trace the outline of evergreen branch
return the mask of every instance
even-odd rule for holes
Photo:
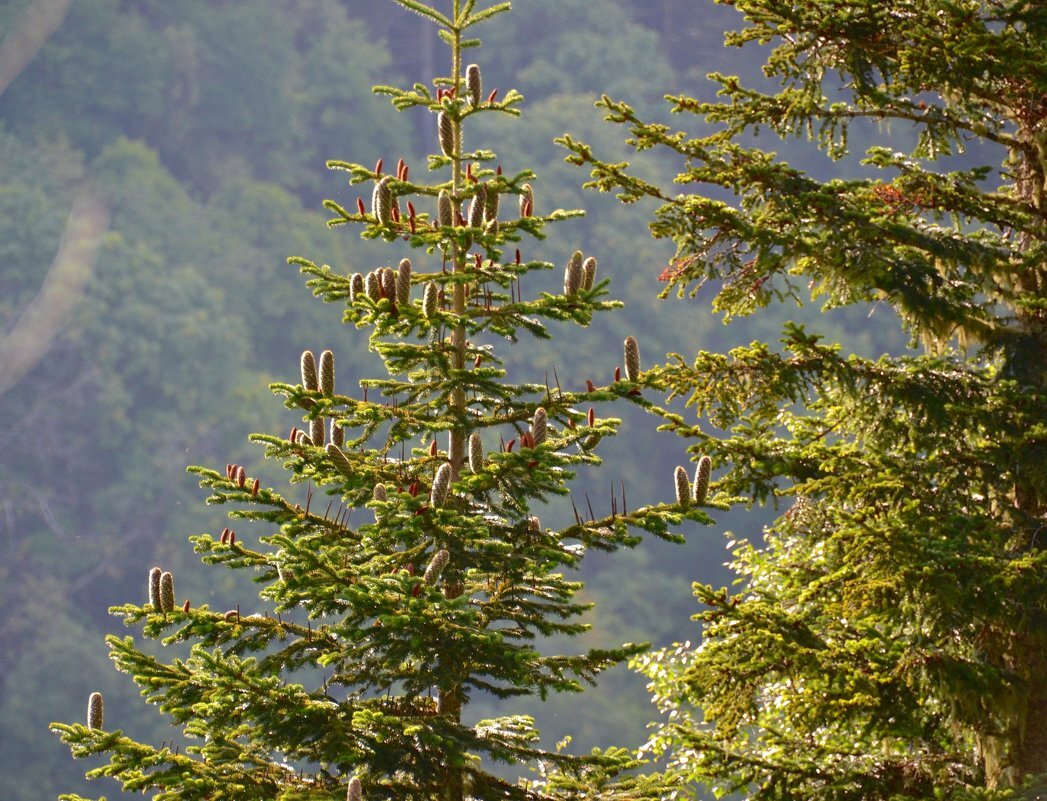
[[[394,2],[422,16],[430,19],[437,23],[449,31],[456,30],[456,24],[450,19],[438,11],[416,0],[393,0]]]

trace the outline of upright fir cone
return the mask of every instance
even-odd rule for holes
[[[423,297],[423,313],[428,318],[432,318],[435,314],[437,310],[438,298],[438,287],[434,281],[428,281],[425,286]]]
[[[445,190],[440,190],[438,197],[438,222],[441,227],[450,227],[454,225],[453,203],[450,194]]]
[[[330,427],[330,442],[340,449],[344,442],[344,430],[341,424],[335,420],[331,420]]]
[[[101,693],[97,692],[92,692],[89,697],[87,712],[87,725],[89,729],[102,729],[104,722],[104,701]]]
[[[409,258],[404,258],[399,263],[396,275],[395,292],[396,303],[398,307],[404,307],[409,303],[412,274],[412,264]]]
[[[374,486],[372,495],[374,501],[385,503],[388,498],[385,484],[379,483]],[[375,509],[375,516],[376,522],[380,521],[381,517],[380,513]]]
[[[334,392],[335,379],[334,360],[333,351],[326,350],[321,353],[319,367],[319,389],[321,393],[327,396],[332,396]]]
[[[624,351],[625,371],[627,380],[631,381],[635,381],[639,380],[640,374],[640,354],[637,340],[632,336],[628,336],[624,342]]]
[[[570,258],[565,269],[564,278],[564,295],[569,297],[577,294],[582,285],[583,275],[582,269],[583,255],[581,251],[575,251]]]
[[[378,181],[374,188],[372,198],[372,213],[382,225],[391,221],[392,217],[392,194],[391,185],[393,178],[390,176],[385,176]]]
[[[440,549],[432,558],[424,573],[424,579],[427,584],[434,585],[439,579],[443,571],[446,567],[449,561],[449,552],[445,549]]]
[[[468,95],[471,105],[475,107],[480,105],[482,101],[482,80],[479,66],[475,64],[470,64],[466,70],[466,83]]]
[[[522,191],[519,197],[520,213],[520,217],[531,216],[534,212],[534,197],[533,188],[528,182],[522,185]]]
[[[486,226],[497,222],[497,218],[499,206],[499,193],[489,183],[486,187],[486,202],[483,217]]]
[[[318,389],[318,382],[316,366],[314,356],[310,350],[305,350],[301,356],[301,374],[303,386],[306,390],[315,391]]]
[[[352,473],[352,465],[345,454],[342,449],[333,443],[328,443],[325,448],[326,452],[330,456],[336,467],[346,474]]]
[[[373,271],[366,275],[364,283],[365,293],[371,301],[377,303],[381,296],[380,287],[380,279],[377,273]]]
[[[451,117],[446,112],[442,111],[438,115],[438,125],[439,145],[444,156],[451,157],[454,155],[455,147],[455,140],[454,123]]]
[[[383,296],[391,300],[395,300],[396,290],[396,275],[392,269],[393,268],[385,267],[379,271],[380,284]]]
[[[321,418],[317,418],[310,421],[310,429],[309,436],[313,443],[318,445],[323,443],[325,439],[325,421]]]
[[[546,410],[542,407],[538,407],[534,413],[532,422],[531,431],[535,445],[541,444],[546,439],[548,418]]]
[[[482,228],[484,223],[484,217],[486,206],[486,195],[487,197],[486,185],[480,184],[477,189],[470,202],[468,214],[468,223],[470,227],[478,228]]]
[[[583,290],[591,290],[594,284],[597,271],[597,259],[591,256],[586,258],[582,266],[582,271],[583,275],[582,286]]]
[[[161,578],[162,571],[160,567],[153,567],[149,573],[149,603],[156,612],[163,611],[160,592]]]
[[[690,483],[685,467],[679,466],[675,468],[674,476],[676,503],[683,507],[687,507],[691,501],[690,488]]]
[[[350,293],[349,298],[350,302],[354,302],[357,298],[362,296],[365,292],[364,285],[364,279],[361,273],[357,272],[352,274],[350,281]]]
[[[363,797],[362,792],[362,786],[359,778],[353,777],[349,782],[347,790],[346,801],[362,801]]]
[[[695,503],[700,505],[705,503],[707,497],[711,472],[711,458],[708,456],[702,456],[698,462],[693,487],[692,497]]]
[[[160,579],[160,591],[161,611],[166,612],[173,612],[175,605],[175,596],[173,579],[173,575],[169,572],[163,572]]]
[[[431,491],[431,506],[437,508],[443,505],[448,493],[452,471],[450,463],[444,463],[438,469],[435,475]]]
[[[311,446],[314,444],[310,435],[302,429],[296,432],[295,444],[301,446]]]
[[[481,439],[478,433],[471,433],[468,444],[468,454],[470,470],[475,474],[481,472],[483,468],[483,448]]]

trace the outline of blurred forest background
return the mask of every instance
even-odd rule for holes
[[[33,801],[68,791],[119,798],[114,787],[85,785],[83,771],[46,727],[51,720],[81,720],[89,692],[104,691],[110,725],[158,743],[173,737],[165,721],[108,662],[102,636],[118,628],[105,611],[110,604],[145,601],[148,569],[160,563],[177,575],[180,595],[198,604],[252,609],[256,590],[198,562],[185,536],[224,527],[223,509],[206,507],[186,465],[239,463],[281,489],[286,481],[278,465],[263,466],[249,432],[285,432],[300,419],[267,392],[270,380],[296,381],[301,350],[335,349],[342,387],[377,372],[363,332],[340,326],[340,309],[316,303],[285,257],[296,254],[349,271],[368,271],[393,257],[344,230],[326,228],[323,197],[353,205],[357,192],[324,166],[325,159],[407,161],[417,172],[436,143],[426,114],[399,114],[369,90],[373,83],[406,85],[448,72],[444,48],[421,19],[379,0],[8,0],[0,5],[0,418],[0,798]],[[533,167],[538,209],[586,208],[587,217],[557,226],[547,242],[527,245],[527,256],[562,264],[575,248],[596,255],[625,311],[602,317],[585,335],[515,346],[509,363],[517,380],[541,380],[555,368],[562,384],[580,389],[588,377],[608,380],[626,334],[638,336],[646,365],[673,351],[719,350],[758,338],[774,341],[783,318],[802,319],[870,356],[906,347],[886,311],[879,317],[826,315],[815,308],[770,309],[725,328],[703,298],[656,300],[672,245],[649,239],[648,209],[581,190],[586,174],[567,165],[552,139],[565,132],[595,145],[605,159],[626,151],[592,106],[603,91],[670,122],[662,95],[682,91],[708,98],[704,74],[717,69],[759,83],[760,54],[722,48],[723,30],[740,24],[733,9],[704,0],[514,0],[514,13],[480,32],[485,44],[473,54],[488,87],[517,88],[526,96],[523,120],[486,125],[473,142],[496,150],[508,172]],[[626,555],[591,557],[583,573],[594,609],[589,646],[647,640],[659,645],[695,637],[690,581],[728,583],[724,534],[759,538],[765,511],[738,509],[710,528],[688,530],[685,547],[648,542]],[[576,750],[616,744],[638,747],[653,715],[641,677],[620,669],[582,696],[528,705],[550,743],[570,734]],[[622,435],[601,449],[604,467],[579,477],[577,494],[605,505],[610,485],[624,482],[630,505],[671,499],[673,467],[687,463],[686,442],[656,433],[653,421],[630,414]],[[832,164],[801,142],[784,142],[793,163],[823,177],[854,164]],[[546,525],[566,521],[571,507],[565,499],[542,513]],[[675,166],[653,159],[642,168],[663,182]]]

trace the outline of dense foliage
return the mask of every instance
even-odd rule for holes
[[[554,362],[527,382],[509,381],[496,342],[552,338],[549,324],[587,326],[595,313],[615,308],[594,257],[563,249],[564,272],[543,292],[541,273],[554,265],[528,256],[548,225],[578,213],[544,209],[530,170],[503,171],[494,151],[474,145],[470,125],[475,115],[516,115],[519,93],[484,89],[480,68],[461,59],[475,25],[509,8],[505,3],[478,10],[472,0],[454,1],[448,14],[414,0],[396,1],[434,23],[450,51],[450,73],[409,88],[377,87],[398,109],[424,111],[437,151],[427,157],[428,172],[391,152],[373,166],[332,160],[369,199],[326,200],[332,227],[361,226],[363,239],[386,242],[393,258],[363,275],[295,257],[315,297],[344,306],[343,323],[365,330],[387,373],[348,390],[335,382],[335,347],[301,354],[301,382],[272,385],[302,417],[289,434],[253,436],[290,474],[291,490],[276,490],[237,463],[218,471],[194,467],[214,504],[233,505],[234,526],[256,524],[258,543],[230,529],[191,538],[206,564],[251,573],[262,591],[226,611],[176,594],[173,570],[149,570],[148,601],[114,607],[113,612],[163,646],[191,645],[186,656],[115,635],[107,638],[113,660],[182,732],[186,748],[146,745],[106,721],[101,694],[91,694],[86,724],[52,724],[77,757],[110,756],[88,775],[116,777],[125,790],[152,792],[157,799],[477,798],[642,797],[659,792],[660,783],[618,774],[636,763],[623,748],[581,755],[542,746],[532,717],[519,713],[478,720],[468,710],[474,694],[506,699],[579,691],[602,671],[644,651],[641,644],[557,654],[553,648],[586,631],[580,582],[567,575],[589,551],[613,552],[639,543],[638,529],[672,541],[682,520],[707,523],[708,459],[693,483],[681,466],[671,503],[630,506],[621,487],[607,508],[575,505],[568,525],[545,527],[533,513],[535,503],[566,495],[576,467],[598,464],[601,441],[616,434],[620,420],[597,415],[591,403],[615,401],[646,405],[638,342],[625,337],[620,365],[602,364],[607,380],[574,388],[561,384]],[[492,771],[494,761],[533,767],[539,776],[517,782]]]
[[[718,486],[785,510],[760,539],[732,543],[739,590],[696,584],[702,642],[664,650],[639,661],[666,716],[651,742],[685,778],[756,799],[913,799],[1008,793],[1047,772],[1047,351],[1047,147],[1047,7],[1022,0],[779,2],[735,0],[749,24],[728,43],[770,43],[763,85],[716,73],[717,100],[670,96],[674,112],[699,118],[699,136],[648,122],[622,101],[603,99],[609,119],[629,129],[635,149],[674,153],[683,164],[671,192],[567,137],[574,161],[592,168],[593,185],[630,201],[647,197],[660,201],[651,231],[676,243],[677,253],[663,277],[681,292],[712,288],[715,309],[730,318],[787,298],[892,310],[923,351],[870,360],[791,323],[778,342],[676,358],[652,372],[651,380],[687,402],[701,421],[662,409],[665,424],[728,468]],[[824,180],[757,145],[768,130],[781,137],[807,136],[832,159],[847,159],[849,137],[866,141],[865,156],[846,179]],[[958,156],[973,147],[977,157],[1003,165],[966,166]]]

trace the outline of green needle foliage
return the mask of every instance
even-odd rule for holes
[[[785,297],[824,300],[828,306],[889,305],[924,352],[870,360],[789,324],[778,347],[759,343],[724,354],[701,352],[691,363],[677,356],[644,377],[687,403],[720,433],[663,409],[666,424],[727,469],[718,487],[785,508],[760,542],[734,544],[739,591],[696,585],[702,641],[699,647],[683,645],[638,660],[666,717],[651,740],[685,779],[757,799],[888,799],[1006,797],[1047,771],[1047,202],[1047,5],[1026,0],[843,0],[784,3],[773,0],[733,0],[749,24],[727,42],[769,45],[765,75],[781,82],[777,91],[747,88],[735,77],[713,74],[718,100],[668,97],[675,113],[697,116],[701,136],[642,121],[627,104],[604,97],[609,120],[627,127],[637,152],[653,148],[684,162],[671,191],[635,177],[627,165],[601,161],[586,144],[565,138],[571,160],[592,169],[593,185],[629,201],[651,197],[660,202],[651,231],[676,242],[678,255],[662,276],[682,293],[709,285],[716,293],[714,307],[729,319]],[[847,156],[848,135],[874,141],[850,178],[821,180],[753,144],[769,130],[782,137],[807,137],[833,160]]]
[[[109,638],[112,659],[184,733],[188,748],[146,746],[102,724],[100,696],[88,725],[53,724],[77,758],[108,753],[110,761],[88,775],[116,777],[127,791],[151,792],[156,799],[534,799],[565,797],[639,798],[658,793],[659,781],[617,775],[637,763],[623,748],[579,757],[541,747],[533,720],[519,715],[475,722],[465,711],[477,692],[502,698],[579,691],[601,671],[643,652],[639,644],[567,655],[543,653],[543,638],[567,639],[585,631],[579,583],[567,577],[589,549],[610,551],[639,542],[638,529],[672,540],[682,519],[710,522],[699,504],[685,503],[627,509],[623,493],[602,516],[575,511],[574,523],[560,530],[545,529],[531,511],[535,502],[566,495],[575,468],[600,462],[593,449],[618,429],[618,419],[596,417],[592,404],[622,399],[645,406],[637,342],[629,337],[627,379],[574,392],[545,375],[530,383],[510,383],[493,343],[526,333],[547,339],[549,321],[588,325],[594,313],[615,308],[593,259],[570,253],[564,289],[529,296],[528,285],[552,264],[524,259],[517,244],[544,236],[546,225],[581,212],[540,212],[530,172],[504,176],[491,150],[465,148],[467,124],[475,114],[518,114],[519,93],[484,92],[479,66],[462,67],[473,25],[508,9],[508,2],[477,11],[473,0],[455,0],[449,15],[415,0],[395,0],[433,22],[451,53],[451,74],[408,89],[376,87],[400,109],[420,109],[433,121],[429,177],[400,161],[395,171],[348,162],[329,162],[372,196],[347,207],[328,200],[332,226],[360,226],[364,238],[388,241],[393,258],[364,277],[295,257],[315,296],[345,306],[344,323],[370,331],[370,348],[385,362],[387,377],[362,380],[358,392],[337,386],[334,351],[302,355],[300,383],[276,383],[272,389],[304,417],[288,436],[254,435],[306,493],[282,494],[233,464],[220,471],[194,467],[213,503],[235,506],[230,516],[264,529],[256,545],[228,530],[191,538],[206,564],[251,573],[262,586],[259,605],[218,611],[175,598],[173,576],[155,567],[149,578],[149,601],[112,610],[149,639],[190,648],[187,657],[167,661],[126,638]],[[535,781],[514,783],[490,771],[494,761],[538,769]]]

